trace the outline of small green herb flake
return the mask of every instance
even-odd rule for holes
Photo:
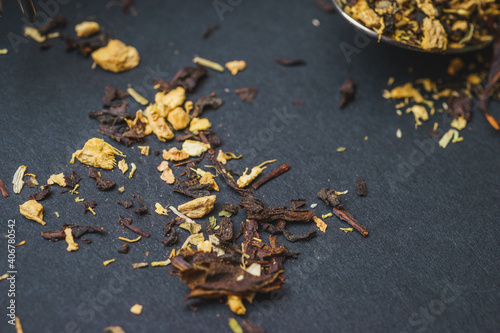
[[[216,227],[217,223],[216,218],[214,216],[210,216],[212,217],[209,217],[209,220],[211,229],[214,229]]]
[[[230,327],[234,333],[243,333],[243,331],[237,320],[233,318],[229,318],[228,322]]]
[[[232,216],[232,213],[229,212],[225,210],[222,210],[219,214],[218,213],[219,217],[228,217],[228,218]]]
[[[343,152],[348,148],[344,147],[339,147],[335,150],[338,152]]]

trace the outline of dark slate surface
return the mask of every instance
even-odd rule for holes
[[[413,53],[358,39],[351,27],[338,16],[324,14],[310,1],[219,1],[230,8],[219,17],[212,1],[148,1],[137,3],[138,16],[123,15],[117,6],[107,7],[103,1],[51,1],[59,8],[40,10],[52,16],[57,11],[68,17],[70,34],[73,25],[92,16],[117,38],[137,47],[143,59],[137,69],[118,75],[90,68],[92,61],[75,54],[65,54],[63,42],[52,40],[53,48],[42,53],[34,41],[21,42],[16,53],[8,38],[8,33],[22,35],[22,19],[14,1],[6,1],[5,17],[0,20],[0,48],[7,47],[10,54],[0,57],[0,134],[0,177],[8,186],[11,196],[0,199],[1,234],[7,234],[7,220],[16,219],[16,243],[26,239],[26,245],[16,248],[16,310],[26,332],[98,332],[110,325],[120,325],[128,332],[182,331],[189,332],[228,332],[227,319],[234,316],[223,302],[191,303],[182,301],[188,290],[178,278],[169,276],[166,268],[131,269],[131,262],[164,260],[170,250],[160,243],[166,218],[154,215],[137,218],[114,202],[138,193],[150,207],[156,202],[178,205],[186,200],[180,195],[171,193],[169,186],[161,182],[156,167],[162,158],[140,155],[138,149],[126,148],[108,138],[104,139],[125,152],[128,160],[139,167],[133,180],[116,171],[102,173],[127,188],[125,194],[98,192],[86,175],[88,167],[80,164],[69,165],[70,155],[92,137],[102,137],[97,131],[97,122],[86,117],[90,109],[98,109],[105,84],[125,89],[129,83],[148,98],[153,99],[152,76],[168,79],[196,54],[221,63],[236,59],[245,59],[249,68],[236,76],[212,72],[191,98],[214,91],[226,100],[222,109],[205,113],[223,139],[223,150],[245,154],[242,160],[230,163],[238,172],[272,158],[292,166],[290,171],[257,192],[272,205],[287,205],[290,198],[306,198],[309,204],[318,202],[317,214],[325,214],[330,210],[314,196],[324,186],[350,190],[343,202],[371,233],[368,238],[338,231],[347,224],[330,217],[327,232],[306,243],[288,244],[289,248],[302,252],[300,259],[288,261],[285,288],[275,295],[258,297],[253,305],[248,305],[248,317],[270,332],[368,332],[442,332],[446,331],[495,332],[500,328],[499,259],[499,139],[480,114],[475,114],[469,130],[463,131],[464,142],[442,149],[426,135],[433,123],[429,121],[415,132],[412,116],[397,117],[393,104],[380,97],[390,75],[396,77],[396,85],[421,77],[441,78],[450,58]],[[53,173],[75,171],[83,177],[79,196],[97,201],[96,215],[83,214],[82,203],[76,204],[72,195],[58,193],[58,189],[44,202],[46,227],[22,218],[17,208],[34,190],[25,187],[20,195],[13,195],[10,183],[16,168],[23,164],[43,182]],[[40,238],[40,231],[58,229],[65,222],[104,226],[107,236],[91,235],[92,245],[81,244],[79,252],[68,253],[64,242],[52,243]],[[132,246],[127,256],[116,253],[121,244],[116,236],[135,236],[117,225],[117,215],[132,216],[135,224],[153,235]],[[351,75],[358,84],[357,100],[340,112],[338,86]],[[235,88],[257,86],[260,92],[252,105],[243,103],[234,93]],[[285,68],[273,63],[274,56],[290,59],[305,58],[307,67]],[[365,198],[356,197],[354,181],[357,176],[365,177],[370,194]],[[225,201],[235,203],[238,197],[219,181],[222,190],[218,197],[217,212]],[[7,241],[0,237],[0,273],[7,271]],[[208,41],[200,38],[206,26],[217,23],[221,26]],[[152,150],[172,147],[173,143],[160,143],[153,135],[146,140]],[[340,44],[358,46],[348,62],[341,50]],[[8,282],[1,281],[1,307],[6,311]],[[144,305],[143,315],[135,316],[128,311],[135,302]],[[14,332],[3,313],[0,328],[1,332]],[[313,229],[311,224],[292,227],[297,232]],[[305,100],[305,106],[292,106],[294,97]],[[102,260],[117,258],[116,262],[104,268]],[[438,114],[435,121],[449,123],[449,119]],[[402,129],[403,139],[395,138],[396,128]],[[343,154],[335,151],[340,145],[348,148]],[[314,17],[322,23],[317,28],[311,24]],[[243,211],[235,220],[239,222],[245,218]],[[132,101],[130,112],[139,108]],[[195,312],[189,309],[190,303],[199,309]]]

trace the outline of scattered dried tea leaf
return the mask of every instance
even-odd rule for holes
[[[130,250],[130,246],[129,245],[125,243],[125,244],[121,245],[123,246],[121,247],[116,251],[119,253],[124,254],[128,254],[129,250]]]
[[[277,57],[274,57],[274,61],[279,64],[285,66],[301,66],[306,65],[306,62],[303,60],[302,59],[292,60],[281,59]]]
[[[243,71],[246,67],[247,66],[245,61],[241,60],[233,60],[235,61],[227,62],[225,65],[226,68],[230,71],[232,75],[236,75],[239,71]]]
[[[46,225],[46,224],[43,220],[43,206],[35,200],[29,200],[24,203],[25,204],[19,205],[19,207],[20,213],[24,216],[29,219],[37,222],[42,225]]]
[[[91,54],[92,58],[99,66],[105,70],[111,71],[116,73],[132,69],[138,66],[140,59],[139,53],[136,48],[127,45],[120,41],[115,39],[111,39],[106,46],[98,49]]]
[[[72,157],[71,163],[74,163],[74,159],[75,157],[81,162],[88,165],[105,169],[112,169],[116,166],[115,155],[125,157],[121,151],[115,148],[101,139],[97,138],[92,138],[86,142],[84,146],[81,150],[77,150]]]
[[[78,245],[74,240],[72,230],[71,228],[65,228],[64,230],[65,236],[65,240],[68,245],[66,250],[69,252],[76,251],[80,248],[79,247]]]
[[[363,178],[359,177],[357,177],[356,180],[356,184],[357,192],[359,196],[367,196],[367,187],[365,182]]]
[[[323,188],[317,193],[318,198],[319,198],[324,201],[327,205],[332,205],[330,206],[338,208],[342,207],[342,205],[337,193],[338,192],[333,189]]]
[[[40,201],[46,198],[51,192],[50,187],[51,187],[50,185],[46,185],[41,188],[40,192],[33,194],[30,195],[30,199],[33,200]]]
[[[125,174],[128,170],[129,169],[128,165],[124,159],[123,159],[118,162],[118,167],[120,171],[122,171],[123,174]]]
[[[321,231],[325,233],[327,228],[327,224],[322,220],[315,216],[313,216],[313,219],[316,224],[317,228],[321,230]]]
[[[126,199],[122,200],[119,200],[116,202],[122,206],[127,209],[133,206],[133,201],[130,199]]]
[[[3,197],[8,197],[8,193],[6,188],[2,180],[0,180],[0,192],[1,192]]]
[[[199,133],[201,131],[206,130],[212,126],[210,122],[207,118],[198,118],[196,117],[192,119],[190,124],[189,131],[195,134],[195,135]]]
[[[147,214],[150,215],[151,213],[149,211],[148,206],[144,204],[139,196],[137,196],[139,202],[141,206],[142,207],[134,211],[135,213],[139,215],[143,215]]]
[[[75,26],[75,30],[78,37],[81,37],[86,38],[91,36],[99,32],[100,28],[100,26],[97,22],[89,21],[85,21],[81,23],[80,23]]]
[[[193,59],[193,63],[206,67],[207,67],[216,71],[223,72],[224,70],[224,68],[219,64],[209,60],[200,57],[196,57]]]
[[[460,118],[464,118],[464,120],[468,122],[472,119],[472,108],[473,110],[471,98],[465,93],[462,93],[458,96],[450,96],[448,104],[446,111],[452,118],[456,119]]]
[[[275,162],[277,160],[273,160],[265,161],[259,165],[252,168],[250,173],[247,174],[248,169],[247,167],[241,177],[237,180],[237,183],[239,187],[243,188],[249,185],[263,170],[267,168],[263,165]]]
[[[341,85],[340,89],[339,89],[342,94],[342,98],[340,104],[339,103],[339,108],[343,108],[344,107],[355,98],[355,89],[354,78],[350,77]]]
[[[42,26],[38,28],[38,32],[42,35],[46,35],[53,30],[61,28],[64,28],[66,25],[66,20],[63,15],[59,14],[58,14],[52,18],[49,18],[46,23]],[[50,38],[52,37],[48,36],[46,37]]]
[[[207,26],[202,36],[203,39],[206,39],[212,35],[219,27],[219,25],[218,24],[214,24],[216,25]]]
[[[206,151],[211,148],[210,144],[207,144],[199,141],[191,140],[185,140],[182,145],[182,150],[191,156],[199,156]]]
[[[27,167],[23,165],[21,165],[16,171],[13,177],[13,181],[12,181],[14,193],[19,194],[21,191],[24,184],[23,177],[24,179],[25,170],[26,172]]]
[[[119,216],[118,224],[122,225],[122,226],[127,228],[131,230],[137,234],[145,237],[148,238],[151,236],[146,232],[132,225],[132,218],[125,218],[120,215]]]
[[[205,184],[209,184],[213,185],[209,188],[219,192],[219,187],[214,178],[214,175],[209,172],[204,172],[203,176],[199,179],[199,183],[202,185]]]
[[[303,210],[299,209],[289,209],[285,207],[278,207],[270,208],[260,199],[250,194],[246,194],[245,196],[240,197],[240,207],[246,211],[249,220],[255,220],[261,223],[269,223],[275,221],[283,220],[287,222],[309,222],[314,215],[314,211]]]
[[[93,215],[96,215],[95,211],[93,210],[97,205],[98,204],[94,201],[92,200],[88,200],[83,203],[84,211],[85,214],[87,211],[91,211]]]
[[[170,82],[166,82],[162,80],[154,79],[152,80],[155,85],[155,89],[160,91],[167,92],[180,86],[184,88],[188,92],[192,92],[195,88],[199,81],[207,75],[207,71],[205,67],[197,65],[196,67],[192,67],[188,66],[183,67],[176,73],[174,77]]]
[[[253,100],[256,96],[258,92],[258,89],[254,87],[248,87],[244,88],[236,89],[235,92],[239,96],[241,100],[247,103],[252,103]]]
[[[415,120],[415,128],[422,124],[421,120],[426,121],[429,119],[429,115],[426,108],[424,106],[420,105],[413,105],[412,107],[408,108],[407,107],[406,113],[408,113],[412,112],[414,116]]]
[[[109,86],[105,86],[105,92],[103,97],[102,98],[102,103],[104,107],[110,107],[113,103],[115,101],[124,99],[128,97],[129,97],[129,93],[126,92]]]
[[[178,150],[178,148],[176,147],[172,147],[169,151],[163,150],[162,156],[165,160],[170,161],[179,161],[184,160],[190,157],[190,155],[189,154],[182,150]]]
[[[136,304],[131,307],[130,312],[136,315],[140,315],[142,313],[143,307],[143,306],[139,304]]]
[[[243,319],[241,324],[244,333],[265,333],[265,330],[249,321],[250,320]]]
[[[201,218],[212,211],[214,208],[214,204],[216,200],[216,195],[209,195],[211,196],[200,197],[178,206],[178,211],[183,214],[191,218]]]
[[[291,242],[302,241],[307,241],[315,237],[317,233],[317,231],[316,230],[303,234],[293,234],[290,232],[285,228],[283,230],[283,234],[287,240]]]
[[[203,96],[198,99],[195,104],[195,109],[192,115],[194,117],[199,117],[205,110],[210,108],[216,110],[214,109],[218,109],[223,103],[223,101],[221,98],[217,97],[215,93],[211,93],[211,94]]]
[[[109,260],[103,261],[103,265],[106,266],[116,261],[114,260],[116,259],[111,259]]]

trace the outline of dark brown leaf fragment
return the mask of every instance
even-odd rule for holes
[[[235,92],[239,96],[241,100],[247,103],[252,103],[253,100],[256,96],[258,92],[258,88],[252,87],[248,87],[244,88],[236,89]]]
[[[497,39],[493,46],[493,54],[492,63],[490,68],[490,72],[488,78],[488,82],[480,98],[479,104],[480,108],[485,116],[490,125],[496,130],[500,130],[500,125],[497,119],[490,115],[488,108],[489,101],[493,90],[495,86],[500,79],[500,39]]]
[[[76,173],[73,171],[71,171],[71,174],[67,175],[64,176],[65,182],[66,182],[66,186],[73,188],[80,182],[82,178]]]
[[[88,200],[84,202],[83,201],[83,205],[84,213],[85,213],[91,209],[95,208],[97,205],[98,204],[94,201],[92,200]]]
[[[306,204],[306,200],[304,199],[290,199],[290,208],[293,209],[297,209],[305,205]]]
[[[463,117],[468,123],[471,119],[472,115],[472,102],[469,96],[465,93],[461,93],[458,97],[450,96],[450,97],[446,111],[451,117],[455,119],[461,117]]]
[[[184,181],[180,181],[176,179],[172,189],[174,191],[185,195],[189,197],[196,198],[202,197],[210,195],[209,189],[211,188],[212,184],[201,184],[196,180],[188,182]]]
[[[252,186],[256,190],[266,183],[284,173],[288,171],[290,167],[290,165],[288,164],[284,164],[279,167],[263,177],[254,183]]]
[[[51,185],[46,185],[42,187],[42,188],[38,193],[34,194],[32,194],[29,196],[31,200],[41,201],[42,200],[46,198],[51,192],[50,187],[51,189]]]
[[[121,245],[123,246],[116,251],[119,253],[124,254],[128,254],[129,250],[130,250],[130,246],[129,245],[125,243],[125,244]]]
[[[221,174],[227,184],[237,192],[240,194],[247,193],[251,193],[253,192],[249,189],[245,189],[241,188],[237,185],[237,183],[228,171],[214,156],[209,156],[209,159],[219,174]]]
[[[126,91],[123,91],[109,86],[105,86],[105,90],[104,95],[102,98],[102,103],[104,107],[110,107],[114,101],[121,100],[126,98],[130,96]]]
[[[226,202],[222,207],[223,210],[228,212],[232,214],[233,215],[237,215],[238,211],[239,211],[239,207],[237,205],[233,205]]]
[[[71,227],[73,236],[78,239],[82,236],[88,233],[95,233],[104,234],[104,229],[101,227],[99,227],[91,225],[81,225],[67,224],[62,225],[65,227]]]
[[[203,39],[206,39],[210,37],[219,27],[219,25],[217,24],[213,25],[211,25],[207,26],[202,36]]]
[[[174,228],[172,228],[169,234],[167,239],[161,240],[162,243],[166,246],[173,246],[177,244],[178,240],[178,234],[176,229]]]
[[[143,203],[139,196],[137,196],[139,202],[141,206],[142,207],[134,211],[135,213],[139,215],[151,214],[148,208],[148,206]]]
[[[38,28],[38,32],[42,35],[45,35],[52,31],[56,29],[63,28],[66,26],[66,19],[60,14],[58,14],[52,18],[47,19],[47,23],[42,26]]]
[[[37,187],[34,183],[33,185],[32,179],[31,177],[29,178],[25,181],[25,184],[30,188],[37,188]]]
[[[91,239],[83,238],[79,240],[82,242],[80,243],[87,244],[91,244],[92,242],[92,240]]]
[[[335,8],[331,1],[321,0],[316,0],[315,3],[316,6],[324,12],[327,13],[331,14],[335,13]]]
[[[365,227],[359,224],[354,218],[349,211],[348,211],[344,208],[334,208],[333,211],[334,215],[338,217],[339,219],[348,223],[353,227],[365,237],[369,236],[368,235],[368,232]]]
[[[226,217],[223,217],[220,223],[220,230],[217,236],[218,236],[219,240],[225,242],[230,242],[232,241],[234,236],[233,223],[231,219]]]
[[[92,52],[98,49],[107,45],[110,38],[110,34],[99,34],[89,39],[71,38],[66,35],[62,34],[62,35],[65,40],[65,47],[67,52],[78,50],[84,57],[89,57]]]
[[[191,66],[182,67],[176,74],[173,79],[169,82],[162,80],[157,79],[153,79],[153,83],[155,84],[155,89],[160,91],[167,92],[174,89],[179,86],[183,87],[188,93],[193,92],[197,85],[200,80],[205,77],[208,73],[206,68],[202,66],[197,65],[196,67],[189,67]]]
[[[107,191],[112,189],[115,187],[116,183],[112,181],[108,181],[101,178],[98,178],[96,181],[96,186],[99,190],[103,191]]]
[[[306,62],[303,60],[302,59],[292,60],[281,59],[277,57],[274,57],[274,61],[279,64],[285,66],[302,66],[306,65]]]
[[[127,209],[133,206],[133,202],[132,199],[125,199],[123,200],[118,200],[117,203],[124,207],[126,209]]]
[[[324,201],[327,205],[332,205],[330,206],[338,208],[342,207],[341,201],[337,195],[335,190],[326,188],[322,188],[317,194],[318,198],[319,198]]]
[[[265,333],[265,330],[262,328],[253,323],[246,319],[242,319],[241,325],[241,329],[242,327],[244,333]]]
[[[340,104],[339,103],[339,108],[343,108],[344,107],[355,98],[355,88],[354,79],[351,77],[346,80],[339,89],[342,94],[342,98]]]
[[[283,234],[286,239],[291,242],[302,241],[307,241],[315,237],[317,233],[317,231],[315,230],[308,233],[302,234],[292,234],[288,229],[284,228],[283,230]]]
[[[8,197],[9,195],[4,183],[2,182],[4,181],[0,180],[0,192],[1,192],[3,197]]]
[[[357,177],[356,180],[356,186],[358,195],[363,197],[366,196],[367,196],[367,188],[366,183],[363,178],[359,177]]]
[[[290,209],[286,207],[279,207],[269,208],[263,201],[252,195],[247,195],[240,197],[240,207],[245,209],[249,219],[253,219],[261,223],[282,220],[289,222],[309,222],[312,218],[315,212],[307,210]]]
[[[132,218],[125,218],[119,215],[119,218],[118,223],[124,227],[125,227],[138,234],[147,238],[151,237],[150,236],[148,233],[132,225]]]
[[[192,114],[192,117],[199,117],[205,110],[210,108],[216,110],[214,109],[218,109],[223,103],[223,100],[215,95],[215,93],[211,93],[211,94],[203,96],[198,99],[195,104],[194,110]]]

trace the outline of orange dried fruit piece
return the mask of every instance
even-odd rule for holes
[[[214,208],[214,206],[216,199],[216,195],[212,195],[210,196],[200,197],[178,206],[178,211],[183,214],[191,218],[200,218],[211,212]]]
[[[20,213],[27,218],[36,222],[37,222],[42,225],[46,225],[46,224],[43,220],[43,207],[38,201],[34,200],[29,200],[24,203],[25,204],[19,205],[19,207]]]
[[[189,158],[190,156],[189,154],[182,150],[180,150],[176,147],[174,147],[169,150],[168,151],[164,150],[163,151],[162,157],[166,160],[171,161],[180,161]]]

